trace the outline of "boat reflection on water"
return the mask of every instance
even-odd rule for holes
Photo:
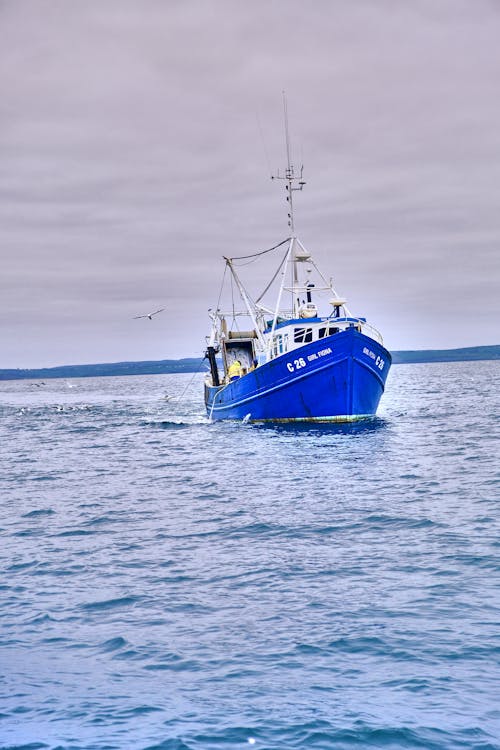
[[[371,433],[383,432],[389,428],[390,424],[386,419],[375,416],[374,417],[347,422],[325,422],[321,423],[307,422],[257,422],[251,423],[251,428],[274,432],[281,434],[285,433],[302,435],[307,434],[316,437],[338,435],[367,435]]]

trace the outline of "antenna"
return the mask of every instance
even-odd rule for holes
[[[285,91],[282,92],[283,98],[284,122],[286,147],[287,165],[284,176],[279,174],[279,169],[277,174],[272,176],[271,179],[278,179],[285,180],[286,184],[285,188],[287,192],[288,212],[288,225],[291,230],[292,237],[295,237],[293,202],[293,191],[301,191],[306,183],[302,178],[303,172],[303,166],[301,167],[299,176],[296,176],[291,158],[291,154],[289,133],[287,100]],[[294,185],[298,182],[298,186]]]
[[[293,177],[293,165],[291,164],[290,149],[289,135],[288,116],[288,112],[286,94],[283,90],[283,102],[284,116],[285,134],[286,142],[287,164],[287,177],[291,180]]]

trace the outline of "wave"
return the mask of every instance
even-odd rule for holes
[[[132,606],[138,603],[142,598],[138,596],[127,596],[105,600],[100,600],[79,605],[81,609],[87,611],[93,611],[106,610]]]
[[[270,726],[243,726],[230,727],[213,732],[192,733],[188,731],[181,737],[169,738],[152,745],[147,745],[143,750],[228,750],[237,750],[244,747],[260,748],[264,750],[307,750],[317,748],[317,750],[366,750],[372,748],[379,750],[401,750],[405,748],[412,750],[441,750],[445,747],[468,750],[498,750],[498,746],[493,738],[479,728],[475,728],[473,732],[462,731],[450,732],[437,727],[371,726],[360,720],[355,722],[352,727],[340,728],[323,719],[287,726],[278,725]]]

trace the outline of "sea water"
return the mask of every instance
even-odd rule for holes
[[[1,494],[0,511],[0,748],[179,750],[415,748],[443,750],[500,748],[500,680],[498,380],[500,365],[497,361],[393,366],[377,419],[350,425],[297,427],[207,422],[202,401],[202,374],[7,382],[0,383]]]

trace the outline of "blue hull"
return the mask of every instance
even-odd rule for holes
[[[391,364],[391,355],[385,348],[372,339],[360,333],[353,327],[287,353],[261,366],[239,379],[220,387],[205,386],[205,400],[208,416],[216,421],[221,419],[259,421],[296,421],[341,422],[375,415]]]

